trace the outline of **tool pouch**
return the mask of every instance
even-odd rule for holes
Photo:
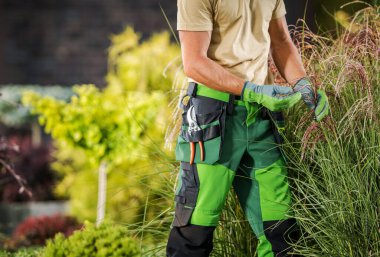
[[[228,103],[213,98],[202,96],[198,96],[193,92],[189,91],[187,96],[191,97],[190,98],[187,104],[182,106],[183,111],[182,118],[182,124],[175,151],[176,155],[176,160],[180,161],[189,162],[190,160],[190,142],[195,142],[195,148],[196,146],[194,163],[198,163],[213,164],[219,160],[224,133],[226,114]],[[186,118],[190,106],[194,106],[197,122],[201,129],[192,133],[187,132],[189,125]],[[204,145],[204,161],[201,161],[201,153],[198,141],[203,141]]]

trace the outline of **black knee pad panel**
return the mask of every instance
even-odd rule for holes
[[[170,232],[169,237],[168,243],[166,248],[168,257],[205,257],[209,256],[213,248],[212,239],[213,241],[213,234],[215,227],[192,225],[191,224],[183,227],[173,227]]]

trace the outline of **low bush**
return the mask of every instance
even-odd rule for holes
[[[76,230],[82,227],[75,218],[69,216],[65,216],[58,214],[52,216],[48,216],[30,217],[24,220],[21,224],[17,226],[14,232],[12,241],[14,242],[12,248],[16,247],[25,246],[40,245],[44,245],[47,239],[53,238],[57,233],[62,233],[66,237],[72,234]]]
[[[41,251],[42,249],[38,247],[33,247],[29,248],[22,248],[14,252],[10,252],[5,250],[0,250],[0,257],[40,257],[41,255]]]
[[[64,257],[68,256],[73,257],[85,257],[89,256],[94,257],[94,256],[101,257],[133,257],[141,256],[137,243],[130,235],[129,231],[125,227],[118,225],[107,223],[103,223],[98,227],[87,222],[85,228],[81,231],[75,231],[70,237],[65,238],[63,234],[59,234],[53,239],[48,241],[47,245],[42,255],[45,257]]]

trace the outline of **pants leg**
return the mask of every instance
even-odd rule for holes
[[[214,164],[197,164],[191,165],[182,161],[176,197],[176,205],[175,216],[167,245],[167,256],[175,256],[208,257],[213,247],[212,243],[213,233],[216,227],[228,193],[235,175],[235,171],[246,148],[246,127],[244,123],[246,116],[245,107],[241,107],[239,111],[236,107],[235,115],[227,116],[225,134],[220,160]],[[217,149],[210,149],[212,150],[217,151]]]
[[[215,164],[215,165],[182,163],[180,174],[180,185],[176,195],[176,205],[175,216],[172,229],[171,229],[167,246],[167,256],[175,256],[204,257],[208,256],[212,250],[212,244],[213,232],[218,223],[220,214],[223,208],[227,194],[231,186],[233,179],[235,173],[223,165]]]
[[[285,256],[289,256],[290,246],[288,243],[296,239],[295,231],[296,223],[294,219],[289,219],[291,201],[291,197],[287,177],[287,173],[285,163],[280,151],[275,143],[273,134],[269,120],[258,119],[255,124],[248,128],[249,138],[248,152],[243,157],[236,174],[233,184],[236,193],[249,222],[259,241],[257,252],[259,257]]]
[[[288,238],[296,221],[288,218],[291,202],[286,170],[283,158],[280,151],[276,146],[270,121],[259,118],[247,128],[245,123],[247,115],[246,107],[236,106],[233,115],[227,117],[225,135],[220,160],[215,164],[196,164],[192,165],[182,161],[179,181],[179,185],[176,195],[176,208],[175,215],[167,246],[167,256],[174,256],[207,257],[212,250],[212,244],[213,232],[218,222],[228,192],[232,183],[252,228],[259,240],[258,251],[258,257],[288,256],[289,249]]]

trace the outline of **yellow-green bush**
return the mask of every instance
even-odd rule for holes
[[[166,32],[155,34],[148,40],[139,45],[140,35],[135,33],[132,28],[128,27],[122,33],[111,37],[112,44],[109,50],[109,70],[107,77],[108,87],[116,91],[128,91],[151,92],[152,90],[169,91],[171,88],[173,80],[175,76],[175,72],[178,68],[178,63],[180,63],[180,51],[178,46],[170,42],[170,34]]]
[[[47,257],[68,257],[66,256],[77,257],[95,256],[104,257],[136,257],[141,256],[139,248],[135,239],[131,238],[127,229],[122,226],[105,223],[97,227],[91,224],[87,223],[86,227],[81,231],[76,231],[70,237],[66,238],[60,233],[56,235],[54,239],[49,240],[46,247],[43,252],[42,256]]]
[[[109,85],[102,91],[91,85],[80,85],[73,88],[75,94],[68,104],[50,97],[44,97],[32,92],[23,95],[23,104],[31,106],[32,111],[39,115],[39,120],[54,139],[55,147],[53,168],[62,175],[63,179],[56,189],[57,194],[70,197],[71,213],[81,219],[94,220],[96,215],[97,191],[97,169],[101,162],[107,162],[108,176],[106,218],[124,222],[137,222],[153,216],[170,206],[168,200],[161,197],[160,193],[164,183],[168,179],[169,171],[173,169],[171,162],[172,154],[163,150],[166,123],[170,114],[169,102],[170,96],[164,92],[171,88],[176,68],[167,68],[165,78],[162,74],[170,61],[179,59],[180,53],[178,46],[171,43],[167,33],[157,34],[139,45],[139,36],[128,27],[123,33],[112,37],[112,44],[109,51],[110,57],[110,70],[107,78]],[[145,210],[147,203],[154,207]]]

